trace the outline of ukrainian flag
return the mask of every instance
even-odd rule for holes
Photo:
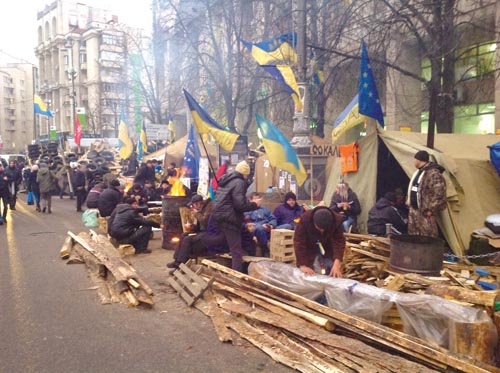
[[[281,44],[276,45],[278,38],[255,44],[240,39],[243,44],[249,49],[252,55],[259,65],[265,70],[276,80],[281,83],[292,97],[296,106],[296,110],[301,111],[303,108],[295,76],[291,68],[287,63],[297,63],[297,55],[292,46],[286,41],[281,42]]]
[[[118,138],[119,142],[119,155],[122,159],[126,159],[130,157],[133,151],[133,143],[129,136],[127,126],[125,122],[125,114],[123,110],[120,117],[119,130]]]
[[[144,155],[147,151],[147,142],[146,131],[144,122],[143,122],[140,133],[139,138],[137,145],[137,151],[138,157],[137,157],[139,160],[143,158]]]
[[[295,175],[299,186],[303,184],[307,178],[307,173],[296,153],[284,135],[270,122],[256,113],[256,118],[263,144],[271,165],[289,172]]]
[[[205,112],[189,93],[184,89],[184,93],[190,110],[192,115],[194,124],[199,134],[210,134],[220,145],[225,151],[232,151],[239,136],[238,134],[228,131],[218,124],[209,114]]]
[[[342,134],[346,131],[366,121],[368,117],[359,113],[358,94],[353,99],[341,113],[337,118],[334,123],[334,127],[332,133],[332,143],[335,143]]]
[[[34,113],[37,114],[43,115],[49,117],[53,117],[53,113],[49,110],[48,109],[46,105],[43,101],[39,96],[35,94],[34,97]]]

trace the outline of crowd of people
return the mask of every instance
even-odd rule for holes
[[[305,275],[321,273],[336,277],[341,277],[341,264],[345,243],[344,233],[356,231],[358,217],[361,212],[361,205],[356,194],[346,182],[339,182],[329,205],[313,208],[297,203],[297,196],[292,192],[286,193],[283,201],[272,211],[262,204],[262,194],[254,192],[247,195],[251,170],[249,164],[244,161],[239,163],[229,172],[229,163],[224,161],[211,184],[216,197],[205,199],[183,186],[185,195],[192,197],[189,203],[191,220],[174,255],[174,260],[167,264],[167,268],[177,268],[194,256],[230,252],[233,270],[244,271],[243,255],[256,253],[258,247],[260,255],[269,256],[269,242],[272,229],[294,229],[294,243],[297,265]],[[146,204],[150,201],[161,201],[170,191],[177,176],[176,164],[172,162],[163,174],[158,162],[148,160],[139,166],[132,186],[125,193],[125,187],[113,174],[105,175],[99,180],[90,180],[82,164],[74,162],[58,171],[52,170],[43,161],[30,167],[10,162],[7,167],[0,162],[0,201],[3,206],[0,224],[6,223],[7,209],[15,209],[18,190],[22,186],[28,192],[37,211],[52,214],[52,196],[58,194],[63,199],[67,187],[71,198],[76,200],[76,211],[81,212],[84,205],[98,212],[100,216],[108,218],[108,234],[118,243],[127,243],[133,245],[138,253],[149,253],[148,244],[153,227],[160,228],[159,224],[140,215],[147,211]],[[402,191],[386,192],[369,211],[367,226],[369,234],[381,236],[407,233],[417,235],[438,236],[436,217],[446,206],[446,184],[442,174],[443,168],[430,160],[429,154],[425,151],[415,153],[414,162],[416,170],[409,183],[406,200]]]

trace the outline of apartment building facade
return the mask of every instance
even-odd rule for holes
[[[26,145],[30,144],[35,135],[34,131],[33,98],[34,75],[35,71],[34,66],[28,63],[13,63],[0,67],[0,152],[11,153],[16,153],[23,150]]]
[[[77,115],[80,120],[85,135],[100,137],[114,136],[117,130],[120,111],[126,96],[126,66],[127,54],[124,34],[117,26],[118,18],[107,10],[95,8],[79,3],[56,0],[37,13],[37,44],[35,52],[39,62],[39,77],[35,90],[55,114],[50,125],[58,137],[74,134],[74,125]],[[40,140],[46,140],[49,136],[49,128],[41,125],[38,131]]]

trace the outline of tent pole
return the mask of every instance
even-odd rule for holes
[[[310,190],[310,204],[313,205],[313,194],[314,188],[313,183],[314,179],[313,170],[313,157],[311,153],[310,156],[310,173],[311,177]]]

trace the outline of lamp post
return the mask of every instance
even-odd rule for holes
[[[71,124],[73,127],[73,134],[74,132],[74,128],[76,120],[76,98],[75,81],[77,74],[76,70],[74,69],[73,52],[73,48],[74,42],[73,38],[68,37],[65,43],[65,47],[68,52],[69,64],[69,68],[67,71],[68,78],[71,83],[71,90],[69,95],[71,100],[71,109],[70,130],[67,132],[71,132]],[[62,129],[63,134],[65,129]]]

